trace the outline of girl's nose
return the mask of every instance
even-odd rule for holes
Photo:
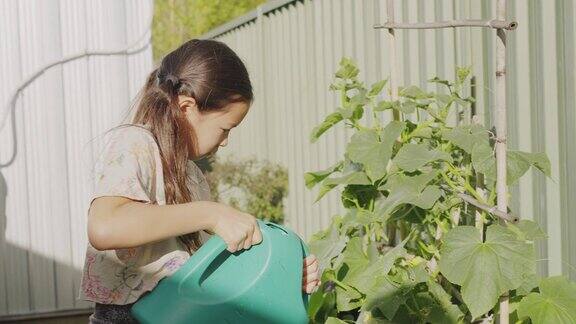
[[[225,138],[227,139],[223,139],[225,140],[221,142],[220,146],[222,146],[222,147],[226,146],[228,142],[228,138]]]

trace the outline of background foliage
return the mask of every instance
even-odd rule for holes
[[[287,195],[288,181],[287,169],[280,165],[272,163],[266,160],[258,160],[254,157],[245,159],[231,158],[223,159],[216,155],[210,162],[210,170],[206,175],[211,191],[213,200],[223,202],[252,215],[260,219],[271,221],[282,225],[285,217],[284,210],[284,199]]]
[[[152,33],[153,37],[153,55],[155,63],[166,54],[180,45],[187,40],[198,37],[212,29],[229,21],[253,9],[267,0],[155,0],[155,8]]]

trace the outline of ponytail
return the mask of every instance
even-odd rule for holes
[[[178,105],[178,82],[171,77],[165,80],[157,77],[157,68],[149,76],[146,83],[143,97],[140,102],[140,107],[150,107],[150,109],[139,109],[131,122],[149,125],[159,147],[164,177],[164,185],[166,204],[180,204],[192,201],[192,195],[186,183],[189,146],[196,143],[189,143],[193,133],[190,124]],[[191,254],[201,246],[198,232],[194,232],[177,237]]]

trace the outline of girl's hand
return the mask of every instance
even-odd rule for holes
[[[208,230],[220,236],[225,241],[228,246],[227,250],[233,253],[242,249],[249,249],[251,245],[254,245],[262,242],[262,235],[256,218],[250,214],[239,211],[228,205],[221,203],[213,202],[215,207],[210,213],[211,221]]]
[[[305,258],[303,260],[303,269],[302,290],[309,294],[317,291],[319,286],[320,286],[319,269],[318,261],[315,255],[310,254]]]

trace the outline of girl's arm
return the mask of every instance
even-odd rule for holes
[[[158,205],[139,202],[121,196],[107,196],[94,199],[89,209],[88,216],[88,237],[91,245],[98,250],[104,250],[134,247],[148,243],[201,230],[206,230],[212,232],[219,213],[220,204],[212,201],[197,201],[181,204]]]

